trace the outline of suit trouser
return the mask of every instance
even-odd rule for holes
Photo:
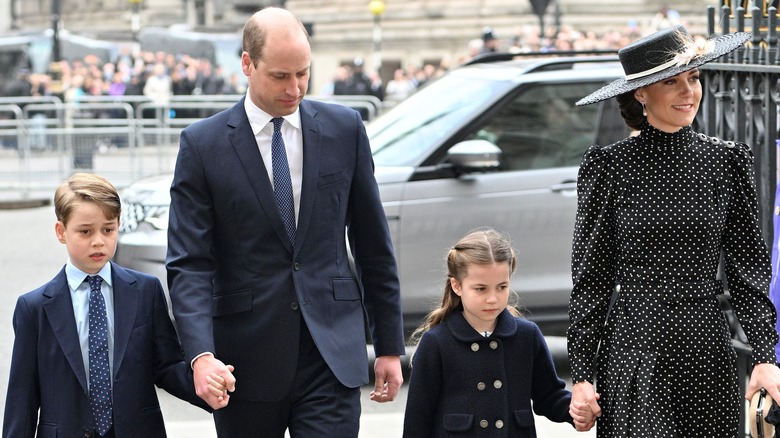
[[[347,388],[336,378],[319,352],[302,317],[301,320],[298,361],[294,380],[290,393],[280,401],[274,402],[245,401],[231,398],[227,407],[213,412],[219,438],[277,438],[284,437],[285,430],[289,429],[291,438],[328,437],[349,438],[358,436],[361,409],[360,402],[360,388]]]

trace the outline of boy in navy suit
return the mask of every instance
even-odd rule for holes
[[[55,192],[56,233],[58,240],[66,245],[69,257],[65,266],[50,282],[18,298],[13,318],[15,335],[2,437],[8,438],[43,437],[165,437],[166,433],[156,392],[155,385],[190,403],[209,409],[195,393],[190,367],[183,360],[183,352],[169,315],[160,281],[151,276],[123,268],[110,262],[115,252],[121,207],[117,191],[105,178],[92,174],[78,173],[69,178]],[[215,375],[211,389],[222,397],[217,408],[227,405],[228,397],[223,388],[224,381]]]

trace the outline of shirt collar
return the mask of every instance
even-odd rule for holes
[[[273,118],[272,116],[256,106],[251,99],[248,90],[244,102],[244,107],[254,135],[257,136],[259,132],[263,130]],[[294,113],[283,117],[284,119],[299,131],[301,128],[300,107],[298,107]]]
[[[67,281],[72,291],[73,290],[77,290],[85,280],[87,276],[91,275],[93,274],[88,274],[75,267],[69,259],[66,264],[65,270]],[[102,278],[104,282],[111,286],[112,286],[112,277],[111,262],[105,264],[103,268],[96,274]]]

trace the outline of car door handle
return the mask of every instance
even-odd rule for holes
[[[576,187],[577,185],[576,181],[564,181],[563,183],[559,184],[552,185],[550,189],[554,192],[572,191],[576,191]]]

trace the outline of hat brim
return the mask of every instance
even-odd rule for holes
[[[718,58],[732,51],[741,46],[753,36],[749,33],[745,32],[738,32],[719,36],[709,40],[714,43],[713,51],[693,59],[687,64],[679,66],[674,66],[653,74],[631,80],[620,78],[585,97],[576,102],[576,106],[582,106],[594,103],[614,97],[624,93],[629,92],[662,80],[693,69]]]

